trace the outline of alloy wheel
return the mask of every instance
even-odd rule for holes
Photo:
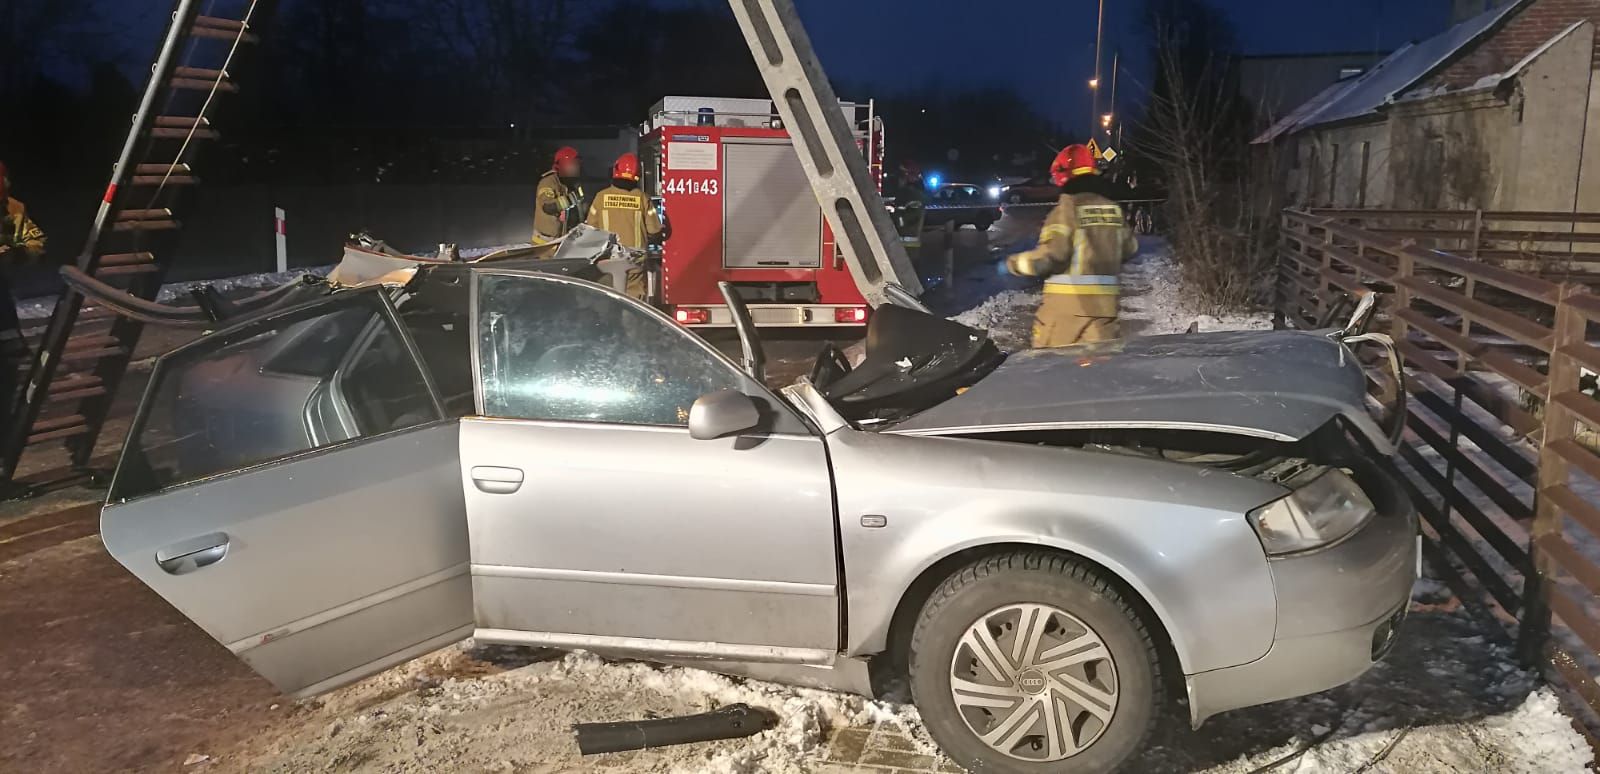
[[[1054,606],[1022,603],[1003,606],[984,615],[968,627],[954,653],[951,665],[950,694],[966,726],[989,747],[1010,757],[1040,763],[1064,760],[1090,747],[1108,727],[1118,706],[1119,691],[1115,663],[1103,639],[1080,619]]]

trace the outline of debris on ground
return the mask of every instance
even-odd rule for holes
[[[764,730],[776,720],[764,711],[742,702],[704,713],[677,717],[595,723],[574,723],[573,728],[581,755],[590,755],[648,749],[677,745],[749,737]]]

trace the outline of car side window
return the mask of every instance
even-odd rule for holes
[[[325,304],[242,329],[222,333],[164,358],[156,369],[113,485],[112,499],[124,499],[335,444],[423,424],[440,418],[422,373],[375,296],[357,302]]]
[[[748,383],[740,374],[671,324],[619,298],[585,285],[526,275],[481,274],[478,279],[477,331],[483,414],[491,417],[686,427],[691,406],[700,396],[723,389],[748,390]]]

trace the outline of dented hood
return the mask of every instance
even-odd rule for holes
[[[1049,429],[1182,429],[1231,433],[1284,441],[1300,440],[1337,416],[1344,416],[1386,453],[1393,452],[1387,438],[1367,410],[1365,374],[1352,354],[1341,344],[1321,334],[1293,331],[1169,335],[1018,353],[965,392],[893,427],[888,432],[918,435]]]

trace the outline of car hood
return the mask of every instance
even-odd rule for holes
[[[1295,331],[1270,331],[1155,336],[1089,345],[1024,351],[1011,356],[999,368],[961,394],[885,430],[912,435],[943,435],[1014,430],[1069,429],[1185,429],[1238,434],[1284,441],[1301,440],[1337,416],[1344,416],[1386,454],[1393,451],[1390,441],[1366,409],[1366,381],[1361,365],[1344,345],[1321,334]]]

